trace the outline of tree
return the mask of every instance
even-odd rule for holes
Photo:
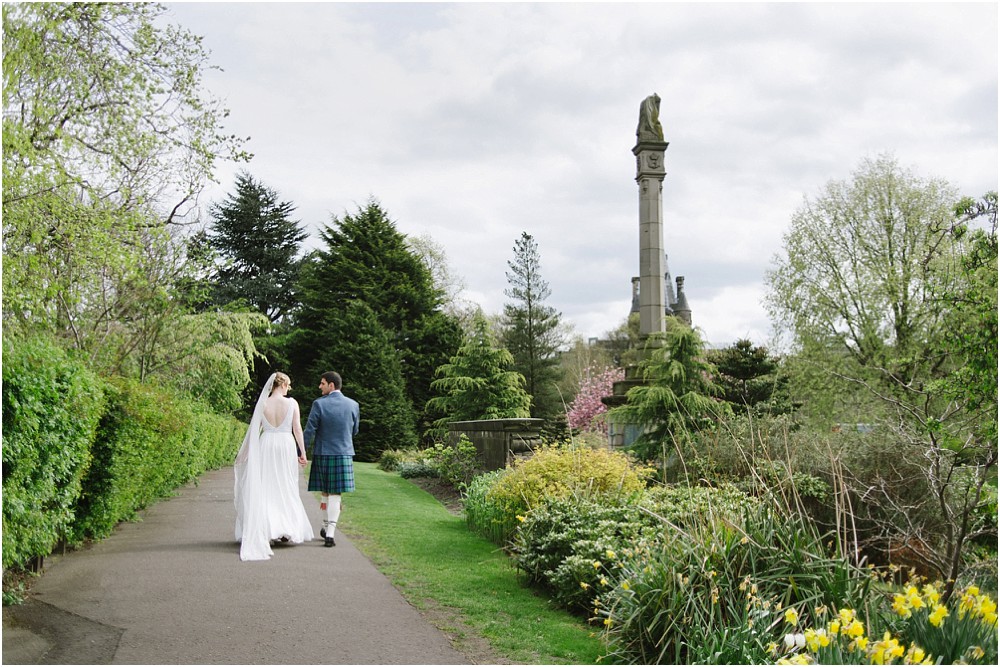
[[[175,26],[159,27],[156,22],[164,6],[136,3],[20,3],[3,5],[3,315],[5,336],[48,330],[87,355],[97,371],[115,373],[131,367],[141,378],[161,338],[186,311],[175,289],[187,273],[182,241],[173,232],[211,175],[216,159],[245,159],[240,140],[221,131],[226,111],[200,87],[207,56],[198,38]]]
[[[524,378],[513,369],[514,358],[507,350],[497,344],[490,332],[486,319],[480,310],[473,318],[473,329],[450,362],[439,367],[431,387],[436,394],[428,403],[428,412],[443,415],[434,422],[432,434],[439,441],[447,432],[447,423],[454,421],[463,421],[529,417],[530,398],[524,389]]]
[[[723,397],[737,412],[760,416],[765,414],[772,415],[785,414],[791,411],[791,404],[787,397],[787,376],[779,373],[779,360],[769,355],[767,348],[762,346],[754,346],[751,340],[743,339],[722,350],[711,351],[707,354],[708,360],[716,366],[718,373],[716,380],[723,392]]]
[[[955,222],[956,192],[943,181],[920,179],[888,157],[863,161],[850,183],[830,182],[816,201],[807,200],[794,216],[784,242],[784,252],[768,275],[768,304],[774,321],[791,334],[800,363],[812,365],[840,395],[855,394],[854,413],[829,413],[826,420],[880,424],[895,437],[901,466],[889,462],[877,481],[858,479],[854,490],[867,517],[881,527],[885,538],[909,545],[947,584],[946,597],[963,567],[965,545],[977,534],[996,529],[978,524],[986,498],[984,483],[995,476],[996,440],[985,441],[980,434],[995,432],[995,348],[995,283],[995,245],[991,250],[988,236],[970,239]],[[994,387],[982,395],[990,405],[956,389],[971,359],[980,361],[991,368],[983,380]],[[986,309],[965,309],[966,294],[981,299],[993,290]],[[903,464],[921,461],[918,478]],[[989,210],[989,198],[980,210],[965,203],[965,213]],[[987,251],[977,258],[976,246]]]
[[[945,311],[935,302],[933,290],[950,287],[938,283],[944,279],[953,285],[955,279],[939,269],[955,263],[958,250],[949,235],[956,196],[952,188],[941,180],[924,180],[899,167],[895,160],[884,156],[876,160],[864,160],[850,183],[831,181],[814,201],[807,200],[792,218],[791,229],[784,236],[784,257],[778,257],[766,277],[769,287],[766,303],[775,324],[792,335],[795,346],[807,355],[845,358],[858,368],[879,369],[873,378],[881,387],[896,393],[927,376],[941,359],[930,351],[931,342],[941,337],[948,325]]]
[[[398,356],[403,378],[403,388],[412,405],[422,408],[432,395],[430,388],[434,370],[448,359],[461,342],[461,334],[458,322],[441,311],[441,295],[434,287],[431,275],[421,259],[408,247],[406,237],[397,231],[395,223],[374,199],[353,215],[346,214],[322,229],[320,235],[325,246],[311,254],[304,263],[299,285],[301,308],[295,318],[296,328],[308,334],[297,339],[307,342],[290,353],[293,363],[303,370],[312,368],[319,352],[316,342],[328,340],[328,329],[352,301],[364,301],[389,336],[388,343]],[[347,341],[351,341],[351,333],[346,331]]]
[[[290,218],[295,206],[290,202],[280,202],[276,191],[255,180],[245,171],[236,176],[235,191],[224,202],[213,204],[210,210],[212,220],[208,241],[222,263],[215,271],[211,281],[215,286],[213,300],[221,306],[242,299],[255,310],[268,316],[271,322],[278,322],[286,318],[297,303],[293,289],[298,269],[298,256],[301,243],[307,236],[299,222]]]
[[[548,284],[542,279],[540,271],[540,256],[535,239],[524,231],[514,244],[514,261],[508,261],[509,270],[506,274],[509,285],[504,294],[514,301],[505,305],[502,327],[504,344],[515,360],[514,368],[525,377],[527,391],[532,397],[531,416],[547,419],[553,418],[562,408],[556,387],[559,379],[558,348],[562,342],[560,328],[560,314],[552,307],[545,305],[545,301],[551,294]]]
[[[600,399],[611,395],[614,383],[623,379],[625,375],[624,369],[607,366],[591,366],[580,383],[578,393],[570,405],[567,414],[568,425],[575,430],[585,432],[596,432],[605,433],[607,429],[606,416],[607,407]]]
[[[405,392],[400,359],[392,343],[392,336],[379,322],[373,310],[362,300],[350,300],[338,317],[330,319],[321,345],[316,345],[316,339],[309,338],[306,343],[315,346],[318,352],[308,373],[311,382],[327,371],[335,371],[343,375],[343,392],[360,403],[361,419],[355,443],[356,458],[361,461],[377,461],[384,450],[414,447],[418,441],[414,430],[413,408]]]
[[[631,447],[641,458],[649,460],[659,459],[666,470],[671,453],[680,449],[691,440],[693,434],[712,427],[719,419],[730,412],[728,404],[714,399],[721,394],[721,389],[710,379],[716,375],[715,369],[704,357],[704,345],[699,334],[676,318],[669,318],[666,334],[650,336],[649,355],[638,365],[645,384],[628,389],[626,403],[610,410],[607,417],[614,423],[639,425],[641,433]]]

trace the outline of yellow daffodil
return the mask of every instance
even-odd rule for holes
[[[837,635],[840,633],[841,625],[839,620],[834,620],[829,623],[828,627],[829,631],[832,635]]]
[[[944,605],[935,605],[932,612],[928,615],[928,621],[935,627],[941,627],[945,617],[949,616],[949,611]]]
[[[784,616],[786,623],[793,626],[797,625],[798,621],[798,613],[794,608],[790,608],[786,611]]]
[[[630,590],[630,586],[628,582],[629,581],[623,581],[621,585],[622,588],[627,591]]]
[[[891,608],[896,614],[905,619],[910,618],[912,614],[910,605],[907,597],[902,594],[896,594],[894,597],[894,601]]]
[[[606,558],[613,560],[617,557],[614,551],[610,549],[606,551]]]
[[[516,519],[520,522],[524,522],[526,519],[526,517],[522,515],[516,515]]]
[[[598,569],[601,567],[602,563],[599,561],[595,560],[592,564],[594,568],[594,569]]]
[[[587,582],[580,582],[580,585],[583,590],[587,590],[590,586]]]

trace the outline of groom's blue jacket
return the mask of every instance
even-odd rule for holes
[[[354,456],[353,436],[358,433],[359,421],[359,406],[357,402],[345,396],[339,391],[334,391],[317,399],[312,404],[304,431],[304,440],[307,447],[314,440],[312,455],[339,456]]]

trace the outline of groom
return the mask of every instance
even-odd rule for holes
[[[341,393],[342,379],[337,372],[327,372],[322,374],[319,386],[322,396],[314,401],[311,407],[304,432],[304,439],[306,446],[313,442],[313,454],[307,491],[319,491],[322,495],[321,509],[325,509],[326,513],[320,533],[325,539],[325,547],[335,547],[334,534],[341,510],[341,494],[354,491],[353,457],[355,453],[353,445],[353,436],[358,433],[359,421],[359,404]]]

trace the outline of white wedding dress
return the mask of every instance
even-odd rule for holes
[[[294,411],[290,405],[280,425],[274,427],[263,415],[251,422],[251,431],[259,421],[258,438],[248,438],[249,442],[238,458],[235,466],[236,472],[235,495],[237,515],[235,535],[241,544],[240,560],[266,560],[272,556],[271,541],[286,538],[294,544],[313,539],[314,535],[299,494],[299,468],[296,445],[292,431],[292,416]]]

